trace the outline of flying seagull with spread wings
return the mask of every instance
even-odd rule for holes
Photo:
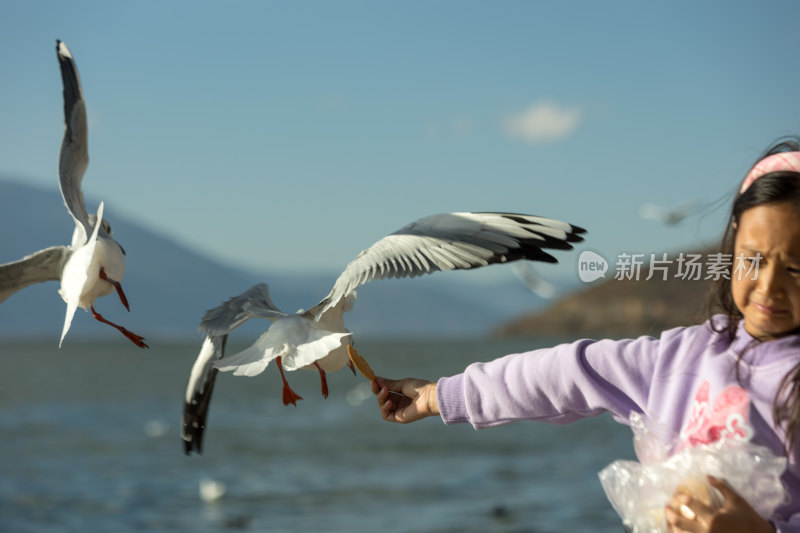
[[[60,280],[60,295],[67,305],[66,315],[59,344],[60,347],[70,327],[77,308],[91,310],[94,318],[117,329],[138,346],[147,348],[143,338],[106,319],[94,309],[94,300],[116,291],[123,305],[129,310],[129,305],[121,284],[125,269],[124,250],[112,237],[110,225],[103,217],[103,201],[99,205],[96,215],[87,214],[81,187],[83,176],[88,165],[88,139],[86,107],[77,68],[71,53],[63,42],[57,41],[56,48],[63,84],[65,130],[59,157],[59,176],[60,190],[67,209],[75,223],[71,244],[67,246],[54,246],[36,252],[17,261],[0,265],[0,303],[16,292],[35,283]]]
[[[285,406],[302,399],[288,384],[285,372],[303,368],[319,371],[322,393],[327,398],[328,390],[326,372],[336,371],[350,363],[346,347],[354,342],[352,333],[345,328],[343,314],[352,307],[358,287],[372,280],[391,278],[415,277],[440,271],[473,269],[494,264],[525,260],[556,263],[557,259],[543,250],[570,250],[573,244],[583,240],[584,229],[561,221],[530,215],[494,212],[461,212],[435,215],[420,219],[379,240],[351,261],[335,282],[329,294],[311,309],[291,314],[283,313],[272,301],[266,284],[260,284],[206,312],[199,327],[205,334],[203,346],[191,373],[185,396],[183,436],[186,453],[201,452],[202,437],[216,371],[232,371],[234,375],[255,376],[263,372],[271,361],[275,361],[283,383],[282,395]],[[271,324],[253,345],[243,351],[226,357],[223,352],[228,334],[249,319],[258,317],[270,319]]]

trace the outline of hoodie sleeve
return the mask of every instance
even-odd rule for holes
[[[796,514],[788,521],[782,521],[770,520],[775,528],[776,533],[800,533],[800,517]]]
[[[499,425],[519,420],[543,421],[556,424],[566,424],[580,418],[594,416],[608,410],[620,422],[626,423],[631,411],[644,412],[663,340],[650,337],[642,337],[632,340],[583,340],[550,348],[509,355],[487,363],[473,363],[462,374],[439,379],[437,386],[437,398],[442,419],[447,424],[469,422],[477,429]]]

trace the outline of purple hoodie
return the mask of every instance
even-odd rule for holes
[[[437,386],[437,396],[442,419],[447,424],[468,422],[478,429],[521,420],[530,420],[561,424],[609,411],[618,422],[627,423],[631,412],[638,412],[680,438],[684,446],[709,442],[721,437],[747,438],[770,449],[777,455],[784,456],[784,432],[773,423],[772,406],[782,379],[800,360],[800,335],[792,335],[768,342],[758,342],[739,324],[735,339],[730,343],[727,333],[716,333],[706,324],[664,331],[659,339],[646,337],[630,340],[582,340],[550,348],[509,355],[487,363],[473,363],[461,374],[440,379]],[[798,449],[790,453],[788,468],[782,478],[791,500],[777,509],[772,521],[780,533],[800,532],[800,471]],[[736,359],[743,355],[737,381]],[[724,324],[724,317],[714,317],[715,323]]]

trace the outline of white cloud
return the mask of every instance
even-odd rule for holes
[[[579,123],[582,115],[580,110],[576,108],[563,108],[553,102],[543,101],[535,103],[526,109],[507,118],[504,124],[504,129],[508,135],[521,139],[533,144],[561,139],[566,137],[575,130]]]

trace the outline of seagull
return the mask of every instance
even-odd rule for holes
[[[186,453],[201,452],[202,435],[216,371],[231,372],[235,375],[254,376],[261,374],[272,360],[276,362],[283,384],[282,399],[284,406],[302,399],[289,385],[285,373],[302,368],[319,371],[323,398],[328,396],[326,374],[348,366],[353,370],[346,348],[353,343],[353,334],[344,327],[343,314],[352,308],[358,287],[372,280],[413,277],[440,271],[473,269],[493,264],[525,260],[557,263],[557,259],[543,249],[570,250],[573,243],[583,241],[584,229],[561,221],[531,215],[495,212],[461,212],[440,214],[422,218],[379,240],[350,262],[335,282],[329,294],[312,308],[291,314],[282,312],[270,299],[268,286],[262,282],[204,314],[200,326],[205,335],[203,345],[192,370],[185,397],[183,436]],[[251,318],[266,318],[272,323],[252,346],[236,354],[224,356],[226,335]]]
[[[701,209],[697,202],[686,202],[669,207],[665,207],[650,203],[645,203],[639,206],[639,214],[641,218],[654,220],[668,226],[676,225],[688,217],[698,212]]]
[[[185,446],[185,452],[188,456],[193,450],[202,453],[202,439],[214,384],[218,370],[212,364],[223,357],[228,335],[251,318],[264,318],[284,316],[277,308],[270,298],[268,286],[263,282],[252,287],[243,293],[224,302],[217,307],[206,311],[201,320],[200,330],[206,333],[201,349],[192,368],[185,395],[182,436]]]
[[[557,289],[555,285],[541,277],[534,269],[532,265],[529,261],[517,261],[512,264],[512,271],[525,286],[532,292],[543,299],[553,299],[557,293]]]
[[[117,329],[139,347],[147,348],[143,338],[106,319],[94,309],[94,300],[115,291],[128,312],[129,305],[121,284],[124,273],[124,248],[113,239],[110,224],[103,217],[104,205],[101,201],[95,215],[87,214],[81,187],[84,173],[88,165],[87,118],[84,99],[76,64],[65,43],[57,40],[56,48],[63,84],[65,130],[59,157],[59,184],[64,203],[75,224],[70,246],[53,246],[29,255],[18,261],[0,265],[0,302],[27,286],[44,281],[60,280],[59,294],[67,304],[66,315],[59,344],[60,348],[70,327],[77,308],[90,310],[94,318]]]

